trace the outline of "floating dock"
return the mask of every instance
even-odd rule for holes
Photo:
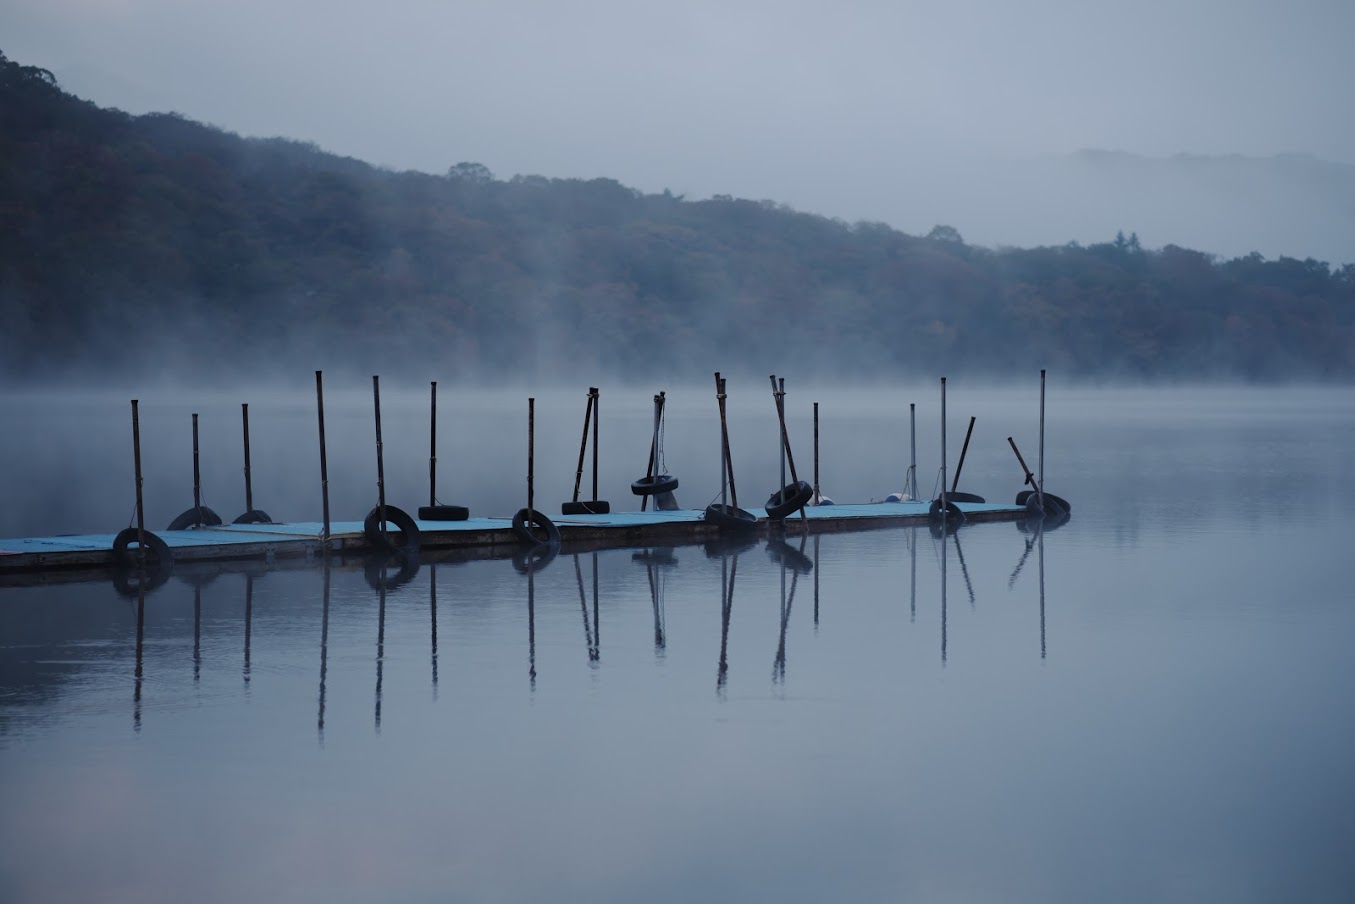
[[[279,524],[228,524],[184,530],[152,532],[170,546],[175,563],[317,557],[326,554],[325,527],[320,521]],[[700,543],[723,535],[718,527],[705,521],[701,510],[612,513],[604,515],[550,515],[560,532],[562,547],[573,549]],[[114,533],[0,539],[0,584],[33,583],[34,574],[77,569],[110,569],[118,566],[113,553]],[[788,534],[852,531],[929,523],[929,501],[809,506],[783,522],[768,520],[764,509],[749,509],[759,520],[752,537],[783,531]],[[478,517],[456,522],[416,520],[422,550],[459,550],[469,555],[490,557],[526,548],[512,528],[512,517]],[[346,555],[376,552],[364,536],[362,521],[331,522],[328,552]],[[1023,505],[956,503],[970,522],[1022,520],[1029,514]]]

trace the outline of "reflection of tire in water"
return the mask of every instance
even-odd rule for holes
[[[161,587],[167,582],[173,571],[173,562],[153,562],[149,561],[143,577],[139,569],[135,566],[119,565],[113,569],[112,581],[115,592],[128,599],[135,599],[142,593],[149,593]]]
[[[518,573],[526,575],[530,570],[534,573],[539,572],[556,559],[560,549],[560,545],[558,541],[531,546],[521,549],[513,554],[512,559],[513,566]]]
[[[379,590],[383,579],[387,590],[395,589],[408,583],[416,576],[420,569],[418,550],[399,550],[373,554],[364,562],[364,577],[371,588]],[[390,574],[393,567],[398,569],[394,574]]]
[[[633,552],[631,557],[632,561],[658,568],[669,568],[676,567],[679,562],[672,547],[659,547]]]
[[[743,533],[723,534],[705,541],[703,548],[706,556],[713,559],[725,556],[736,555],[749,550],[757,546],[759,541],[753,533]]]
[[[774,561],[801,575],[808,574],[813,571],[814,565],[811,558],[792,546],[779,539],[770,539],[767,544],[766,549],[770,558]]]

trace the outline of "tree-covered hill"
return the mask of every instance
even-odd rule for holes
[[[318,367],[503,379],[537,373],[600,373],[696,377],[714,370],[878,377],[946,373],[996,374],[1045,366],[1067,374],[1124,377],[1350,378],[1355,372],[1355,266],[1255,255],[1223,261],[1180,247],[1145,250],[1133,234],[1103,244],[992,250],[968,245],[948,226],[916,238],[876,223],[847,224],[762,201],[641,194],[611,180],[497,179],[480,164],[458,164],[442,175],[384,170],[294,141],[247,139],[169,113],[133,117],[65,94],[47,71],[0,58],[0,365],[13,378],[101,377],[156,372],[207,375],[221,367],[306,370]]]

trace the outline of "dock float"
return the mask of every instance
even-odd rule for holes
[[[273,524],[221,525],[183,530],[153,532],[171,548],[175,563],[311,557],[325,555],[324,525],[318,521]],[[565,547],[585,549],[701,542],[721,535],[718,526],[706,522],[700,509],[585,515],[551,515]],[[0,586],[5,575],[63,570],[116,567],[113,551],[115,533],[0,539]],[[768,520],[764,509],[749,510],[758,517],[757,534],[785,531],[789,534],[851,531],[928,524],[929,501],[810,506],[783,522]],[[416,520],[422,550],[457,549],[490,557],[524,547],[512,528],[512,517],[481,517],[453,522]],[[328,553],[360,554],[374,550],[365,537],[361,521],[331,522]],[[1025,506],[984,503],[957,503],[969,522],[1016,521],[1028,517]]]

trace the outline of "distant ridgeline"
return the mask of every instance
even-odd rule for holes
[[[1141,377],[1348,378],[1355,374],[1355,266],[1251,255],[1225,262],[1178,246],[1146,251],[1132,234],[1104,244],[994,250],[966,245],[950,226],[916,238],[877,223],[848,224],[766,202],[640,194],[609,179],[496,178],[480,164],[459,163],[443,175],[384,170],[295,141],[247,139],[170,114],[135,116],[99,107],[62,92],[49,72],[0,57],[0,366],[13,378],[209,374],[222,366],[295,372],[352,365],[358,372],[505,379],[555,371],[702,380],[713,370],[877,378],[951,373],[998,374],[1047,367],[1069,376]]]

